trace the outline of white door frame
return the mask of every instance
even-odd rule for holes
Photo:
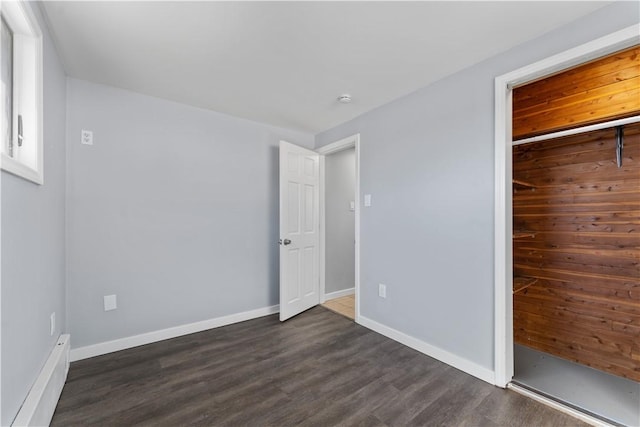
[[[514,375],[512,274],[513,268],[512,249],[512,91],[514,87],[524,84],[640,43],[640,25],[634,25],[624,29],[500,76],[495,78],[495,177],[494,244],[495,318],[494,355],[495,386],[506,387]]]
[[[325,303],[326,253],[325,255],[326,246],[325,195],[325,156],[331,154],[350,148],[355,148],[355,172],[356,176],[355,183],[355,282],[355,321],[359,323],[360,315],[360,246],[360,215],[361,211],[360,200],[360,134],[356,134],[324,146],[316,150],[320,155],[320,246],[320,302]]]

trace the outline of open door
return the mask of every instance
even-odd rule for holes
[[[283,321],[319,304],[319,243],[319,153],[285,142],[281,140],[279,173],[280,185],[280,320]]]

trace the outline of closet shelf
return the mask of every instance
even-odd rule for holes
[[[513,292],[514,294],[522,291],[532,285],[537,283],[538,279],[533,277],[519,276],[513,277]]]
[[[536,232],[531,231],[519,230],[513,232],[513,239],[532,238],[536,237]]]
[[[534,189],[537,187],[533,184],[525,181],[514,179],[512,180],[514,188],[527,189]]]

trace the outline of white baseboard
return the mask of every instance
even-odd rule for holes
[[[219,327],[228,325],[269,315],[279,312],[279,305],[272,306],[225,316],[192,323],[123,338],[77,348],[71,350],[71,361],[76,361],[139,346]]]
[[[387,326],[372,320],[361,315],[357,320],[359,324],[401,343],[451,366],[493,385],[495,380],[495,375],[493,371],[461,357],[439,348]]]
[[[273,306],[230,315],[137,335],[72,349],[70,355],[71,361],[75,361],[110,353],[185,335],[223,326],[265,316],[279,312],[279,305]],[[389,327],[362,316],[355,321],[366,327],[458,369],[494,385],[494,372],[472,362]],[[328,299],[338,298],[335,294],[339,293],[343,296],[353,293],[352,289],[327,294]]]
[[[325,300],[326,301],[354,294],[355,292],[355,288],[350,288],[342,290],[336,291],[330,293],[326,293],[324,296]]]
[[[56,344],[51,351],[49,356],[14,420],[12,424],[13,427],[40,426],[49,425],[51,421],[68,374],[69,362],[70,335],[66,334],[60,336]]]

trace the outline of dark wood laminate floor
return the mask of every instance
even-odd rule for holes
[[[249,321],[72,363],[67,382],[52,421],[52,426],[131,425],[168,426],[192,425],[197,426],[289,426],[293,425],[324,426],[405,426],[583,426],[581,422],[513,392],[494,387],[363,327],[322,307],[316,307],[282,324],[275,315]]]

